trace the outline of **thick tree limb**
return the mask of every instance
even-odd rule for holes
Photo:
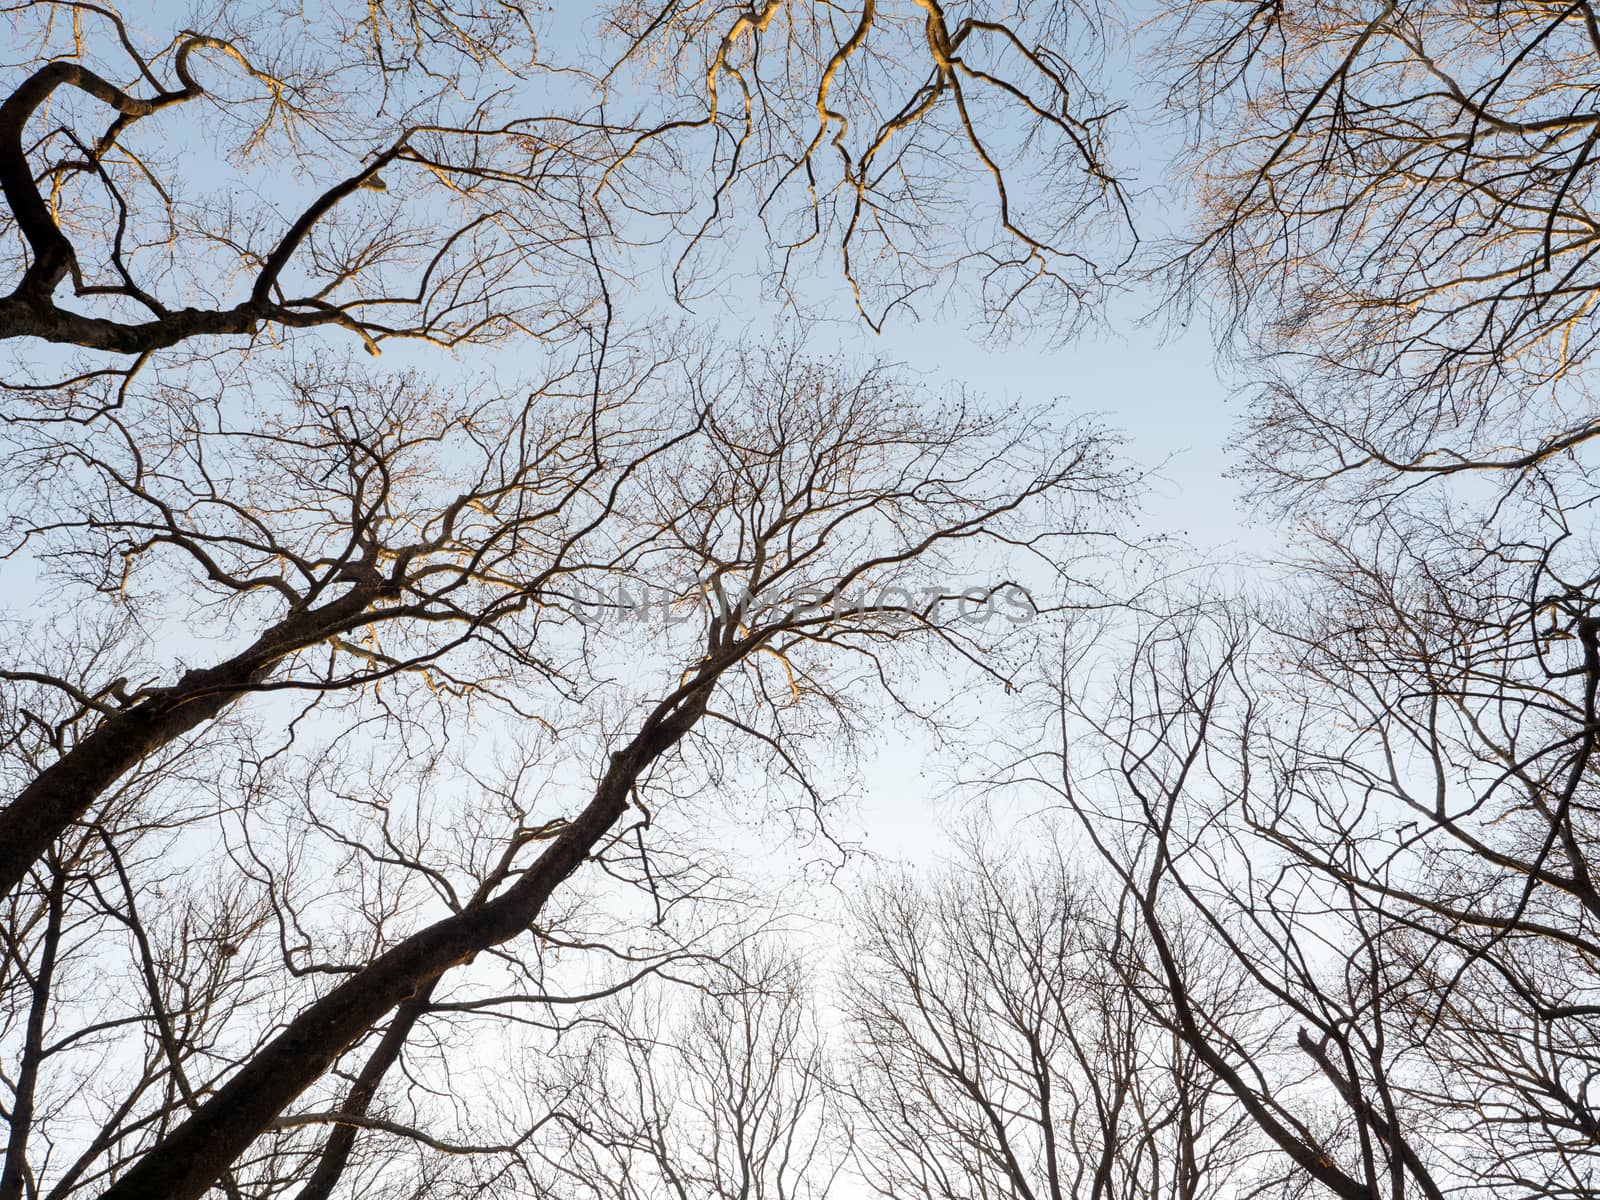
[[[590,802],[511,888],[499,896],[437,922],[399,943],[304,1011],[192,1115],[149,1151],[102,1195],[102,1200],[198,1200],[303,1090],[320,1078],[349,1046],[392,1009],[420,995],[448,969],[528,930],[557,886],[576,870],[628,809],[631,791],[642,774],[695,726],[720,671],[743,653],[706,666],[655,711],[627,746],[613,754]]]
[[[83,815],[114,782],[140,762],[216,716],[263,679],[286,656],[350,629],[368,618],[368,609],[381,593],[380,585],[359,585],[334,602],[289,614],[238,655],[216,666],[187,672],[173,687],[161,689],[131,707],[106,718],[89,734],[43,771],[0,812],[0,896],[10,892],[59,835]]]

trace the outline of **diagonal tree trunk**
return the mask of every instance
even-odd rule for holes
[[[10,892],[62,832],[79,820],[116,780],[150,756],[212,719],[262,681],[273,668],[289,655],[370,620],[370,606],[383,592],[379,585],[361,584],[343,596],[320,607],[293,612],[272,626],[244,651],[217,666],[189,671],[172,687],[163,688],[129,708],[110,714],[89,734],[43,771],[0,811],[0,897]]]
[[[102,1200],[198,1200],[299,1094],[323,1075],[346,1049],[390,1011],[424,994],[445,971],[529,929],[556,888],[585,860],[627,810],[633,786],[647,768],[681,739],[701,717],[719,669],[707,666],[698,678],[657,710],[625,748],[614,753],[588,805],[509,890],[499,896],[437,922],[401,942],[307,1008],[192,1115],[149,1151],[102,1195]]]

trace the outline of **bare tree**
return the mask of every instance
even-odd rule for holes
[[[1196,1197],[1223,1194],[1253,1181],[1252,1157],[1262,1150],[1253,1125],[1188,1047],[1146,1009],[1146,945],[1136,922],[1128,920],[1120,890],[1072,866],[1073,851],[1030,830],[1042,852],[973,837],[962,847],[957,862],[928,883],[904,878],[879,883],[860,897],[855,910],[856,943],[844,1006],[854,1044],[849,1086],[852,1114],[860,1125],[859,1169],[880,1196],[957,1197]],[[1231,972],[1208,981],[1210,1003],[1228,1004]]]
[[[633,989],[586,1016],[598,1032],[571,1053],[567,1069],[576,1079],[566,1088],[556,1127],[562,1135],[545,1143],[547,1185],[553,1194],[626,1198],[668,1195],[683,1200],[771,1200],[828,1196],[847,1155],[850,1142],[828,1079],[829,1066],[801,963],[775,955],[757,942],[723,960],[723,971],[686,997],[680,984]]]
[[[1201,603],[1152,620],[1114,661],[1109,681],[1093,685],[1083,649],[1063,661],[1055,682],[1054,747],[1019,760],[1012,782],[1052,789],[1079,818],[1090,842],[1127,890],[1133,924],[1150,943],[1148,966],[1133,989],[1151,1016],[1171,1030],[1281,1157],[1287,1169],[1268,1173],[1292,1192],[1312,1184],[1348,1198],[1438,1193],[1439,1159],[1416,1140],[1423,1099],[1385,1090],[1399,1074],[1386,1035],[1386,982],[1370,973],[1384,957],[1360,937],[1362,917],[1259,845],[1254,836],[1257,778],[1270,767],[1261,697],[1247,682],[1248,624],[1226,604]],[[1215,954],[1232,964],[1223,990],[1203,965]]]
[[[1253,357],[1255,457],[1263,487],[1309,495],[1330,479],[1383,488],[1403,479],[1489,468],[1522,472],[1562,457],[1596,431],[1586,370],[1595,342],[1593,277],[1595,156],[1592,67],[1600,42],[1596,13],[1588,3],[1263,5],[1202,0],[1173,4],[1154,48],[1175,109],[1190,123],[1199,222],[1180,254],[1185,282],[1213,298]]]
[[[1094,11],[1041,4],[948,16],[938,5],[868,5],[856,16],[822,5],[611,5],[573,14],[571,29],[540,29],[534,5],[489,3],[335,4],[292,16],[269,5],[220,5],[147,29],[108,5],[56,0],[9,9],[15,33],[0,110],[0,175],[7,245],[0,332],[132,357],[134,368],[167,348],[225,338],[246,344],[317,326],[352,333],[372,352],[396,337],[447,345],[559,334],[611,304],[599,258],[673,234],[674,255],[702,255],[750,214],[770,223],[780,276],[809,247],[843,254],[845,277],[870,298],[874,321],[924,291],[970,273],[996,317],[1039,291],[1069,312],[1096,288],[1103,255],[1088,250],[1087,232],[1126,220],[1105,145],[1112,109],[1094,96],[1100,22]],[[679,295],[698,272],[679,259]]]
[[[1143,923],[1159,941],[1163,899],[1206,927],[1283,1024],[1274,1045],[1251,1045],[1192,994],[1181,969],[1164,963],[1168,1018],[1308,1179],[1343,1196],[1591,1195],[1593,919],[1586,814],[1593,782],[1594,629],[1590,230],[1594,13],[1581,4],[1252,6],[1204,2],[1171,6],[1158,56],[1191,126],[1201,223],[1179,253],[1181,283],[1217,294],[1256,397],[1249,443],[1254,478],[1306,531],[1279,598],[1263,605],[1217,601],[1149,630],[1122,667],[1117,721],[1075,682],[1060,743],[1081,759],[1058,784],[1112,863],[1144,897]],[[1084,770],[1089,744],[1117,769]]]
[[[1082,661],[1060,678],[1057,749],[1029,757],[1014,781],[1054,787],[1128,890],[1154,955],[1140,994],[1293,1165],[1295,1175],[1341,1196],[1578,1196],[1592,1191],[1594,960],[1588,834],[1596,657],[1583,552],[1505,539],[1486,557],[1483,526],[1396,516],[1367,542],[1331,538],[1292,598],[1250,618],[1233,602],[1211,601],[1150,624],[1108,688],[1091,687]],[[1234,964],[1237,993],[1227,1005],[1184,959],[1196,939]],[[1037,764],[1056,761],[1054,781]]]
[[[666,2],[619,6],[614,15],[625,65],[653,60],[674,103],[630,148],[656,147],[666,140],[692,154],[714,186],[684,195],[673,211],[685,248],[673,276],[680,296],[694,288],[709,239],[744,202],[764,226],[785,295],[805,299],[798,267],[819,251],[836,253],[861,315],[877,329],[900,308],[915,309],[964,282],[975,287],[991,323],[1043,315],[1051,332],[1076,322],[1126,256],[1132,218],[1111,151],[1119,112],[1100,77],[1110,22],[1099,6],[1072,2],[950,7],[924,0],[869,0],[857,9],[766,0],[755,5]]]
[[[1562,543],[1503,539],[1487,562],[1482,554],[1483,526],[1414,515],[1385,526],[1360,553],[1332,550],[1318,576],[1329,602],[1284,635],[1302,669],[1323,686],[1309,702],[1344,718],[1341,736],[1300,736],[1276,750],[1277,768],[1252,811],[1252,824],[1298,874],[1342,895],[1351,937],[1359,936],[1365,1004],[1350,999],[1352,1034],[1383,1050],[1340,1067],[1352,1092],[1415,1099],[1422,1138],[1469,1168],[1492,1194],[1571,1195],[1592,1188],[1594,954],[1589,929],[1596,911],[1587,825],[1594,782],[1592,709],[1600,675],[1591,607],[1590,555]]]
[[[3,677],[46,692],[13,725],[14,796],[0,812],[0,888],[10,890],[44,849],[132,767],[206,724],[247,693],[286,689],[317,696],[423,670],[435,686],[488,689],[508,671],[559,672],[529,647],[546,606],[572,605],[583,572],[603,572],[608,560],[590,545],[638,467],[675,437],[640,409],[595,401],[595,388],[637,386],[651,374],[649,361],[621,369],[605,381],[583,368],[558,372],[523,396],[448,400],[415,375],[374,381],[334,362],[313,358],[282,382],[238,383],[211,397],[188,389],[79,420],[46,416],[12,422],[14,461],[36,487],[13,494],[13,550],[53,564],[79,622],[98,608],[107,614],[96,645],[66,648],[67,666],[49,670],[50,638],[31,653],[20,643]],[[164,619],[227,631],[212,663],[180,668],[174,681],[145,657],[160,644],[140,625]],[[478,668],[454,675],[449,662],[476,655]]]
[[[530,9],[517,5],[409,6],[409,16],[353,6],[290,18],[232,7],[190,14],[195,23],[147,33],[110,6],[68,2],[13,7],[14,55],[0,118],[0,162],[11,265],[0,321],[8,338],[22,335],[140,358],[194,338],[320,326],[349,329],[374,351],[385,337],[419,337],[446,344],[536,329],[571,304],[551,282],[572,277],[562,264],[575,252],[581,267],[586,233],[575,205],[606,134],[548,100],[538,109],[512,113],[503,90],[519,78],[547,88],[549,70],[535,53]],[[216,165],[227,159],[238,172],[230,192],[212,194]],[[470,99],[487,70],[499,84]],[[258,200],[245,190],[258,180],[273,190]],[[57,301],[62,285],[71,285],[75,304]]]
[[[463,417],[447,406],[436,436],[424,416],[309,401],[303,423],[251,424],[235,438],[224,406],[166,444],[141,473],[98,453],[71,460],[93,510],[39,530],[75,548],[67,567],[154,548],[188,555],[233,611],[281,611],[314,587],[360,587],[342,574],[365,553],[406,582],[354,631],[325,633],[331,656],[273,659],[285,687],[346,697],[318,721],[231,709],[225,739],[175,742],[164,757],[137,756],[100,812],[61,820],[8,902],[6,968],[9,1190],[31,1195],[199,1196],[209,1189],[327,1195],[370,1135],[431,1147],[453,1161],[514,1163],[544,1114],[534,1105],[504,1128],[426,1127],[435,1106],[383,1092],[393,1070],[425,1097],[429,1039],[549,1010],[543,960],[614,944],[564,909],[587,885],[567,881],[590,859],[650,902],[649,926],[707,886],[695,847],[702,800],[725,786],[742,809],[732,762],[762,764],[787,804],[821,809],[826,798],[809,783],[812,739],[867,730],[917,646],[940,645],[977,664],[1000,627],[950,621],[967,565],[1014,545],[1038,567],[1067,562],[1121,482],[1102,436],[926,400],[881,370],[850,378],[786,351],[682,361],[675,377],[647,373],[625,399],[574,398],[565,424],[548,394]],[[117,688],[79,662],[18,686],[61,696],[62,747],[49,750],[20,702],[11,761],[22,779],[118,720]],[[628,624],[618,584],[651,597],[657,622]],[[516,753],[498,770],[483,757],[497,735]],[[634,969],[693,950],[682,938]],[[83,1088],[85,1061],[116,1065]],[[105,989],[119,970],[139,987]],[[117,588],[111,612],[139,597]]]

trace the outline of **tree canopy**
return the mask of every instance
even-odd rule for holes
[[[0,1200],[539,1196],[559,1200],[1069,1200],[1560,1198],[1600,1195],[1599,613],[1596,581],[1594,204],[1600,16],[1587,4],[1172,0],[1130,7],[1010,0],[531,5],[505,0],[159,6],[32,0],[8,7],[0,70],[0,425],[6,448],[0,726]],[[1141,395],[1062,396],[1086,337],[1196,328],[1239,403],[1229,473],[1268,553],[1233,557],[1150,528]],[[942,848],[937,862],[874,862],[854,844],[852,803],[892,789]],[[1017,398],[962,385],[955,331],[1005,354],[1053,346],[1062,375]],[[923,326],[951,344],[913,361],[856,352],[858,339]]]

